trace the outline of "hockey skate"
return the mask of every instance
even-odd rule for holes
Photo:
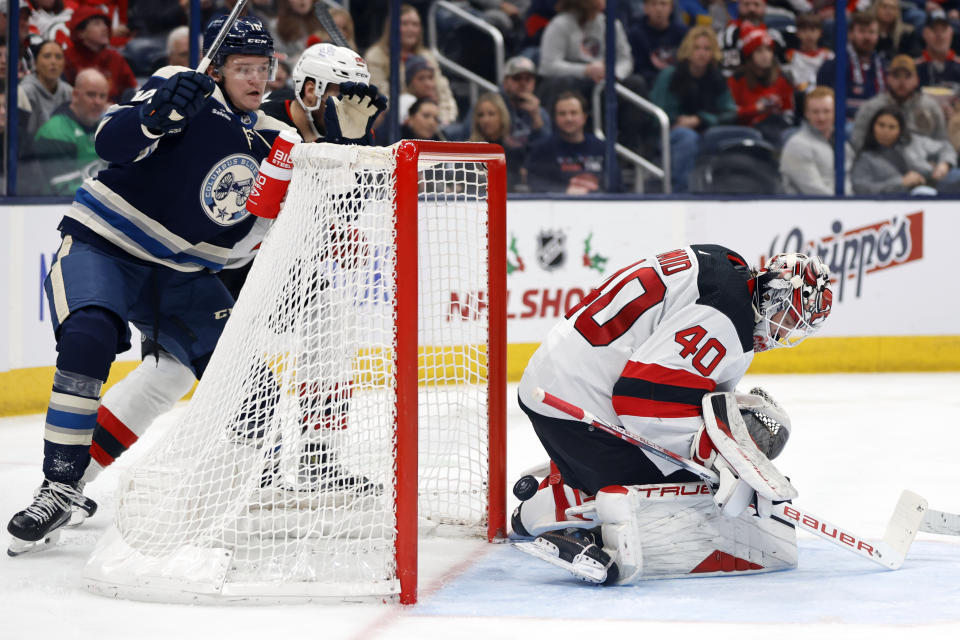
[[[566,570],[579,579],[592,584],[612,584],[617,581],[619,570],[611,557],[603,549],[600,528],[596,527],[588,530],[571,528],[544,533],[531,542],[513,543],[517,549]]]
[[[83,514],[77,524],[96,511],[96,503],[84,497],[80,488],[80,483],[62,483],[45,480],[35,494],[32,504],[12,517],[6,529],[13,537],[7,553],[13,557],[42,550],[56,543],[60,535],[60,529],[70,524],[75,510]]]
[[[298,475],[298,485],[310,491],[340,495],[345,499],[381,495],[383,491],[382,485],[374,482],[362,475],[354,475],[341,466],[327,445],[320,443],[307,443],[301,456]]]

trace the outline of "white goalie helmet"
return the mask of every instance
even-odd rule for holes
[[[756,322],[754,332],[754,350],[759,352],[773,348],[795,346],[808,336],[817,331],[828,316],[832,307],[832,295],[829,270],[819,257],[798,253],[783,253],[776,255],[757,273],[753,301]]]
[[[346,47],[340,47],[327,43],[313,45],[306,49],[299,58],[292,72],[297,102],[309,113],[319,108],[319,99],[317,105],[310,107],[304,104],[301,96],[304,84],[309,79],[315,80],[316,86],[316,95],[321,97],[330,83],[340,84],[350,82],[369,84],[370,76],[366,63],[360,55]]]

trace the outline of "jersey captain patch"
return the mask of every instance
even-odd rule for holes
[[[211,220],[220,226],[231,226],[243,220],[248,214],[245,204],[258,173],[258,165],[252,157],[244,154],[234,154],[225,158],[213,167],[202,182],[200,198],[203,209]]]

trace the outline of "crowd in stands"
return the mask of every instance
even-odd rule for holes
[[[960,0],[848,0],[846,68],[838,70],[834,53],[834,2],[817,0],[619,0],[614,28],[613,76],[626,88],[665,111],[669,121],[670,188],[675,192],[834,195],[834,87],[839,73],[846,78],[846,194],[955,192],[960,186],[957,153],[960,142],[960,63],[955,53],[960,33]],[[498,92],[471,94],[467,81],[442,67],[424,39],[431,0],[410,0],[400,10],[400,98],[389,108],[397,111],[403,138],[497,142],[506,149],[509,191],[581,194],[609,190],[660,191],[662,183],[622,159],[609,166],[604,143],[592,133],[605,113],[595,113],[593,95],[606,76],[606,0],[454,0],[454,4],[502,33],[506,56]],[[92,131],[109,105],[126,99],[151,73],[165,64],[189,65],[189,0],[19,0],[17,100],[7,101],[5,81],[0,84],[0,110],[18,109],[19,194],[67,195],[100,166],[92,147]],[[249,0],[246,12],[260,18],[273,34],[280,65],[269,91],[292,96],[291,70],[307,45],[330,39],[313,12],[316,0]],[[331,11],[350,44],[367,61],[373,84],[389,91],[391,67],[386,0],[369,0]],[[452,11],[436,10],[439,50],[466,68],[496,83],[489,39]],[[658,165],[665,155],[658,121],[633,102],[618,96],[618,143]],[[230,11],[237,0],[200,0],[202,21]],[[8,2],[0,3],[0,70],[6,78]],[[390,143],[386,115],[376,124],[377,141]],[[0,137],[6,138],[6,117],[0,119]]]

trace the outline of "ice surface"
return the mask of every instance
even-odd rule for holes
[[[65,532],[57,549],[18,558],[0,557],[0,640],[149,638],[182,639],[416,638],[420,639],[519,638],[530,640],[568,638],[793,638],[960,638],[960,540],[920,533],[902,569],[890,572],[812,537],[802,537],[799,570],[747,577],[654,581],[631,587],[601,588],[578,583],[561,571],[505,546],[430,538],[421,542],[420,603],[413,607],[364,603],[269,606],[199,606],[152,604],[102,598],[84,591],[80,577],[83,563],[112,516],[116,470],[108,470],[87,492],[102,505],[99,514],[78,529]],[[748,377],[740,387],[762,384],[789,410],[794,427],[790,443],[777,463],[800,491],[798,505],[867,537],[880,537],[901,490],[908,487],[927,498],[932,508],[960,512],[956,453],[960,447],[960,373]],[[42,415],[0,420],[0,517],[4,521],[26,505],[40,478]],[[546,458],[514,400],[515,387],[510,388],[508,487],[522,470]],[[181,407],[156,425],[146,438],[160,437]],[[7,547],[8,535],[0,533],[0,546]]]

